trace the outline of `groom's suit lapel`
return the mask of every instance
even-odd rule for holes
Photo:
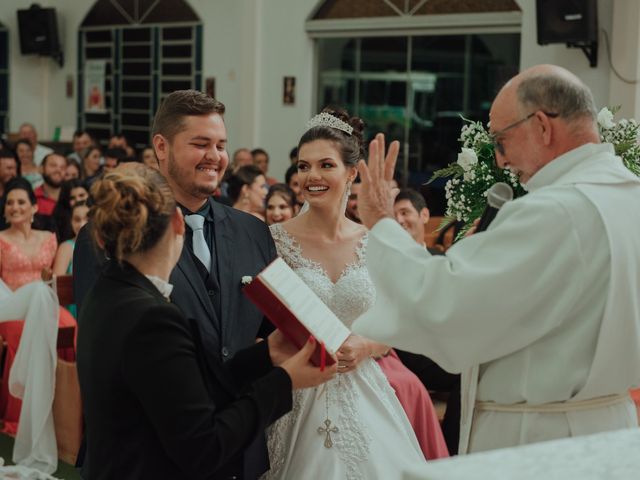
[[[240,239],[234,238],[234,236],[230,219],[224,207],[212,199],[210,200],[214,218],[214,233],[219,282],[220,286],[220,323],[223,341],[229,331],[230,322],[233,317],[232,306],[232,290],[236,287],[235,274],[234,249],[242,248],[238,245]]]
[[[181,251],[181,256],[177,265],[180,270],[195,293],[202,307],[206,313],[206,316],[212,320],[209,323],[216,332],[216,337],[220,338],[220,322],[209,299],[205,284],[202,280],[199,272],[191,254],[185,246]]]

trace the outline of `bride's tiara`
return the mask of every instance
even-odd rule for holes
[[[353,127],[348,124],[342,120],[326,112],[321,112],[313,117],[307,122],[306,127],[306,131],[314,127],[328,127],[337,129],[351,135],[353,131]]]

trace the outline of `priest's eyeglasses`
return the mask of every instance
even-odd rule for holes
[[[504,147],[499,139],[506,132],[522,124],[532,118],[539,111],[534,111],[534,112],[500,130],[489,135],[490,139],[496,153],[498,153],[503,156],[505,155]],[[558,117],[559,113],[542,111],[547,117],[554,118]]]

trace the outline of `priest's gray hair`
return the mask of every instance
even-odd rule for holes
[[[519,103],[528,112],[539,110],[556,113],[562,118],[569,121],[588,118],[595,121],[597,117],[597,111],[592,93],[582,82],[567,75],[552,73],[543,73],[529,76],[523,79],[517,88],[517,95]]]

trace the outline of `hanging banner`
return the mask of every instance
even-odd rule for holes
[[[85,111],[101,113],[106,112],[105,103],[105,87],[106,65],[106,60],[87,60],[85,63],[84,87],[85,97]]]

